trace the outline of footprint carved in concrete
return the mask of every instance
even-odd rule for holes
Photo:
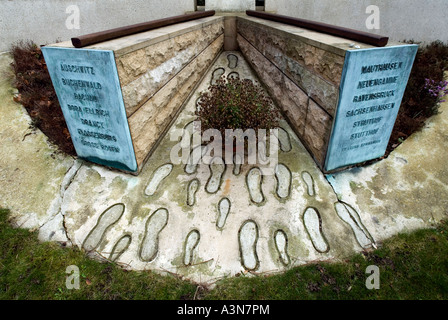
[[[307,192],[309,196],[315,196],[315,193],[314,180],[311,175],[311,174],[306,171],[303,171],[301,175],[303,180],[305,183],[307,187]]]
[[[114,261],[115,261],[126,251],[130,244],[132,239],[130,235],[124,235],[117,241],[113,248],[109,257],[109,260]]]
[[[228,63],[228,67],[232,69],[236,68],[238,64],[238,57],[236,55],[232,54],[228,54],[227,57]]]
[[[215,193],[219,190],[224,172],[225,172],[225,165],[224,160],[220,157],[216,157],[211,160],[209,167],[210,169],[210,176],[205,187],[205,190],[209,193]]]
[[[198,165],[203,156],[205,155],[207,150],[207,146],[200,145],[193,148],[188,158],[187,163],[185,167],[185,172],[188,174],[192,174],[196,172],[197,168]]]
[[[164,229],[167,224],[169,214],[167,209],[163,208],[158,208],[147,220],[145,227],[145,234],[140,247],[139,254],[141,260],[147,262],[154,260],[158,252],[159,246],[159,236],[160,232]]]
[[[216,224],[217,228],[221,230],[223,229],[228,215],[230,211],[231,205],[230,200],[227,198],[223,198],[219,201],[218,206],[218,218]]]
[[[170,163],[161,166],[157,169],[155,171],[150,181],[145,190],[145,194],[149,196],[153,195],[157,190],[162,181],[170,174],[174,166]]]
[[[312,207],[308,207],[305,211],[303,215],[303,222],[306,230],[311,240],[314,247],[318,252],[323,253],[328,252],[330,248],[324,235],[322,229],[322,221],[319,213],[316,209]]]
[[[277,182],[277,187],[276,192],[279,198],[284,199],[288,197],[290,193],[292,177],[292,175],[289,169],[286,165],[280,163],[276,165],[275,170],[275,175]]]
[[[195,229],[195,230],[190,231],[186,238],[185,244],[184,257],[184,264],[187,266],[191,265],[193,260],[194,249],[196,248],[198,244],[200,239],[200,235],[199,231]]]
[[[223,68],[218,68],[213,71],[211,81],[211,85],[215,85],[217,80],[225,73],[225,69]]]
[[[255,168],[250,169],[246,177],[246,182],[249,192],[250,197],[252,201],[258,204],[264,201],[264,196],[262,190],[262,180],[263,178],[261,170],[257,167],[253,167]]]
[[[256,223],[252,220],[247,220],[241,226],[238,234],[239,238],[239,243],[241,262],[244,268],[250,271],[256,270],[259,266],[259,262],[256,247],[258,239],[258,227]]]
[[[345,203],[337,202],[335,205],[335,209],[339,217],[345,222],[350,225],[354,233],[356,239],[359,244],[362,248],[368,248],[374,245],[374,241],[367,229],[366,229],[362,223],[358,213],[352,207]]]
[[[281,261],[283,265],[287,266],[290,262],[290,258],[288,252],[288,241],[286,233],[283,230],[279,229],[274,234],[274,240],[277,251],[279,255],[280,261]]]
[[[264,141],[260,141],[257,143],[258,153],[258,158],[261,164],[267,164],[268,162],[267,151],[266,144]]]
[[[236,153],[235,155],[234,153],[234,160],[233,158],[234,165],[233,170],[233,174],[237,176],[238,175],[240,174],[241,170],[241,166],[243,162],[243,160],[240,154]]]
[[[86,237],[82,246],[83,246],[85,250],[90,251],[96,249],[99,245],[106,232],[120,219],[124,212],[125,208],[124,204],[120,203],[113,205],[105,210],[100,216],[96,224]]]
[[[183,132],[180,143],[180,147],[183,149],[188,149],[191,147],[192,141],[192,137],[194,130],[194,121],[191,121],[184,127]]]
[[[187,203],[189,206],[193,206],[195,204],[196,200],[196,192],[198,191],[199,187],[200,184],[198,179],[194,179],[189,182],[187,192]]]
[[[292,148],[292,147],[289,134],[288,135],[287,131],[280,127],[275,128],[278,129],[277,134],[274,135],[277,137],[279,144],[280,150],[284,152],[289,152]]]

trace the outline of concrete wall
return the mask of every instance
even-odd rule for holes
[[[195,9],[195,0],[76,0],[0,0],[0,52],[8,51],[11,44],[19,40],[31,39],[39,45],[53,43],[57,40],[63,41],[75,36],[181,14]],[[426,1],[414,0],[340,0],[336,1],[328,0],[265,0],[265,10],[281,14],[333,24],[389,36],[394,40],[401,41],[405,39],[412,39],[419,41],[430,42],[438,39],[448,43],[448,33],[442,31],[448,29],[448,20],[445,15],[448,10],[448,0],[430,0]],[[206,9],[214,9],[218,11],[243,11],[247,9],[255,10],[255,0],[206,0]],[[380,8],[380,30],[370,30],[366,28],[366,20],[370,14],[365,14],[367,6],[373,4]],[[73,12],[66,13],[66,9],[75,4],[79,9],[79,29],[68,29],[66,25],[67,20]]]
[[[237,17],[237,42],[242,53],[253,68],[271,96],[284,115],[299,138],[321,168],[323,168],[332,125],[338,101],[339,88],[344,62],[345,51],[340,45],[333,42],[340,42],[340,38],[305,31],[299,28],[291,27],[278,23],[250,17]]]
[[[416,41],[427,42],[431,42],[435,40],[440,40],[444,42],[448,42],[448,21],[447,17],[448,7],[448,1],[444,0],[429,0],[425,1],[417,0],[337,0],[265,0],[265,11],[306,19],[313,20],[388,36],[393,40],[400,41],[412,39]],[[366,26],[366,20],[370,14],[366,12],[366,8],[370,5],[375,5],[379,8],[380,16],[380,30],[369,30]]]
[[[8,51],[12,43],[21,40],[32,40],[39,45],[53,43],[58,40],[63,41],[68,40],[72,37],[142,22],[183,14],[187,11],[194,11],[194,0],[185,1],[173,0],[0,0],[0,52]],[[73,26],[73,20],[69,19],[74,11],[65,12],[72,5],[79,7],[79,29],[68,29],[66,25],[67,18]]]
[[[139,171],[155,149],[198,84],[207,70],[222,50],[224,43],[224,16],[213,16],[168,26],[91,45],[82,49],[89,50],[113,50],[122,94],[138,168]],[[54,47],[74,49],[70,41],[65,41],[47,46],[47,48]],[[71,132],[72,138],[77,136],[76,132]],[[91,120],[98,119],[95,114]]]
[[[255,0],[205,0],[205,9],[207,10],[226,11],[240,11],[251,10],[255,10]]]

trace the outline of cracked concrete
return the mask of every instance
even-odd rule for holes
[[[82,248],[92,256],[110,260],[130,269],[174,273],[197,282],[212,283],[217,279],[242,273],[249,275],[281,272],[295,266],[317,260],[339,260],[366,248],[375,247],[384,239],[398,233],[432,225],[448,215],[448,170],[444,162],[448,157],[448,103],[442,104],[440,114],[430,119],[425,129],[409,138],[386,159],[372,165],[327,176],[322,174],[286,121],[281,120],[283,146],[278,155],[280,165],[272,175],[263,175],[248,186],[248,176],[252,169],[260,166],[227,164],[214,181],[211,192],[207,192],[207,183],[218,170],[201,163],[193,170],[184,164],[170,164],[170,152],[179,140],[169,138],[177,130],[191,126],[199,92],[207,89],[215,70],[224,70],[225,74],[237,71],[240,77],[258,80],[239,52],[224,52],[217,60],[139,175],[135,176],[102,167],[58,153],[41,132],[30,130],[30,119],[23,107],[12,100],[14,94],[8,69],[11,59],[7,54],[0,55],[0,106],[1,110],[0,143],[2,156],[0,160],[0,206],[11,210],[12,221],[18,226],[38,230],[40,241],[58,241]],[[158,168],[171,168],[157,174]],[[233,54],[230,68],[228,54]]]

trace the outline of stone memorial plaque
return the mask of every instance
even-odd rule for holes
[[[336,112],[329,143],[325,165],[325,172],[350,165],[378,158],[384,155],[390,138],[417,51],[418,45],[403,45],[391,47],[364,49],[347,51],[341,80],[338,106]]]
[[[117,71],[113,51],[64,48],[52,47],[43,47],[42,49],[47,66],[78,156],[92,162],[131,172],[137,171],[137,165]]]

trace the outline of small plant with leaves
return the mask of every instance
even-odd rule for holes
[[[249,79],[241,79],[223,76],[210,86],[208,91],[201,92],[196,112],[197,120],[201,122],[201,133],[208,129],[215,129],[221,132],[222,137],[224,137],[226,128],[234,130],[239,129],[243,130],[252,129],[256,131],[259,129],[271,129],[278,126],[278,120],[280,115],[271,98],[268,96],[260,85],[254,83]]]

